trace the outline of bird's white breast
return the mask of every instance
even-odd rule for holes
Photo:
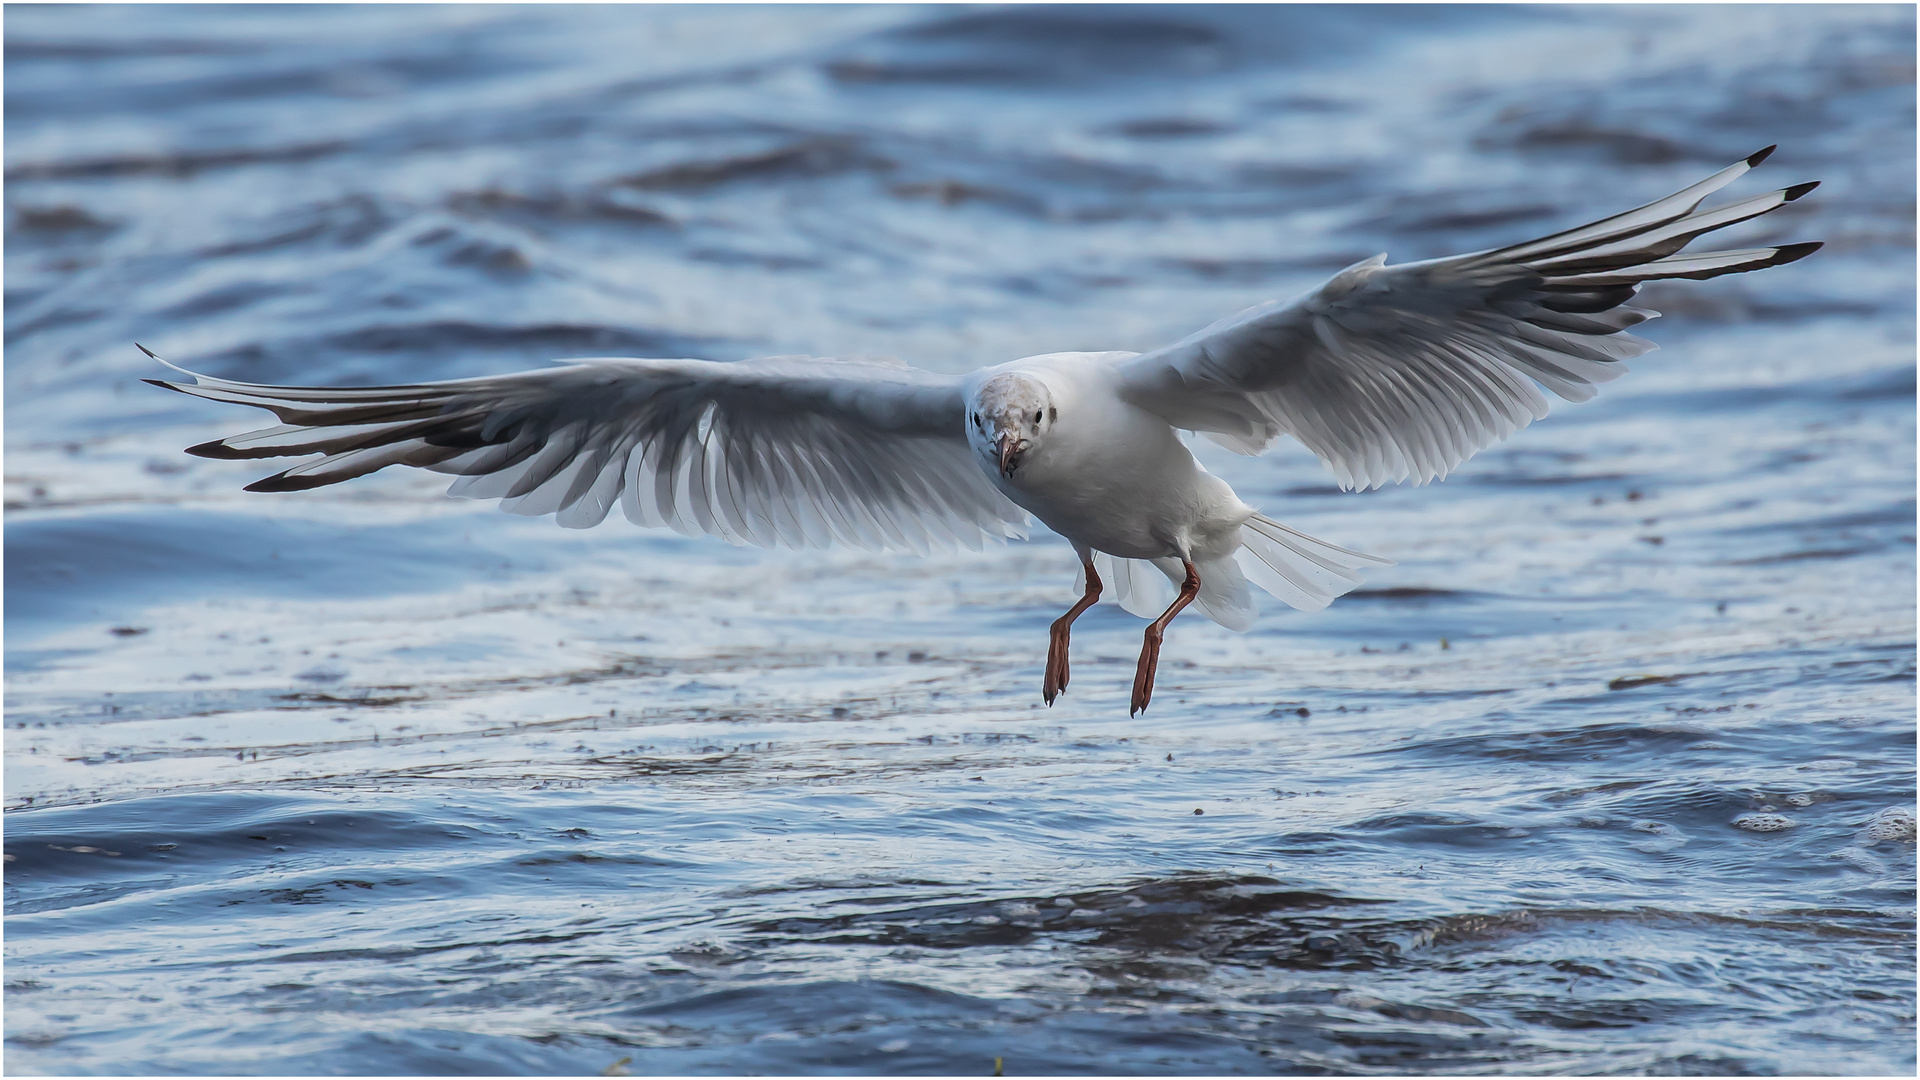
[[[1252,514],[1225,483],[1202,469],[1172,427],[1159,418],[1120,399],[1112,366],[1132,353],[1082,353],[1033,357],[979,372],[967,388],[971,408],[980,384],[995,374],[1015,370],[1043,382],[1059,411],[1010,478],[1001,474],[994,453],[977,431],[970,431],[976,459],[1002,493],[1070,541],[1124,558],[1188,557],[1207,549],[1237,546],[1237,527]]]

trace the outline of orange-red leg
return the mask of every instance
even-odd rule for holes
[[[1070,628],[1077,617],[1098,600],[1102,592],[1102,583],[1092,563],[1090,560],[1084,562],[1086,585],[1084,595],[1070,610],[1051,625],[1049,649],[1043,684],[1043,698],[1050,707],[1057,696],[1066,689],[1069,679],[1069,650]]]
[[[1145,710],[1151,699],[1159,655],[1165,628],[1197,595],[1200,585],[1197,569],[1190,561],[1183,560],[1186,576],[1177,596],[1168,609],[1146,628],[1143,647],[1138,665],[1133,689],[1130,716]]]

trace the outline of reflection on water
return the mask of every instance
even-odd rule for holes
[[[1908,8],[1571,8],[147,7],[7,12],[7,1067],[16,1073],[279,1072],[820,1072],[1021,1073],[1884,1073],[1914,1068],[1913,19]],[[1821,178],[1821,192],[1746,228],[1745,240],[1826,239],[1819,257],[1760,275],[1647,289],[1664,353],[1431,487],[1341,496],[1308,454],[1204,455],[1248,499],[1306,531],[1398,560],[1324,613],[1269,612],[1250,635],[1177,622],[1152,716],[1123,715],[1140,622],[1105,604],[1082,619],[1073,691],[1052,711],[1037,702],[1045,625],[1071,600],[1073,556],[1058,540],[937,558],[750,551],[612,524],[582,534],[437,497],[445,478],[388,474],[296,496],[242,495],[258,467],[179,454],[247,417],[148,388],[135,340],[213,374],[268,382],[397,382],[504,371],[567,355],[871,354],[953,371],[1049,349],[1148,347],[1384,249],[1403,260],[1494,246],[1659,195],[1772,141],[1783,146],[1751,188]]]

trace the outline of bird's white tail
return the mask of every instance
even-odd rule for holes
[[[1314,611],[1325,608],[1333,599],[1362,584],[1361,569],[1393,565],[1390,560],[1343,548],[1312,537],[1258,514],[1242,526],[1242,547],[1233,555],[1248,579],[1273,596],[1296,609]]]
[[[1362,568],[1392,565],[1391,561],[1326,543],[1258,514],[1241,527],[1242,547],[1225,558],[1195,564],[1202,583],[1194,605],[1220,625],[1239,632],[1251,627],[1257,612],[1249,581],[1294,608],[1311,611],[1325,608],[1333,599],[1360,585]],[[1093,561],[1109,595],[1127,611],[1143,618],[1156,618],[1173,601],[1174,591],[1184,579],[1184,568],[1178,559],[1139,560],[1118,558],[1096,550]]]

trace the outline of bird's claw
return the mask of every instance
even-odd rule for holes
[[[1134,716],[1144,711],[1150,703],[1154,686],[1161,641],[1150,628],[1146,636],[1137,669],[1132,694],[1129,716]]]
[[[1050,644],[1043,682],[1043,700],[1050,707],[1066,688],[1069,682],[1068,635],[1067,630],[1056,624],[1051,631]]]

